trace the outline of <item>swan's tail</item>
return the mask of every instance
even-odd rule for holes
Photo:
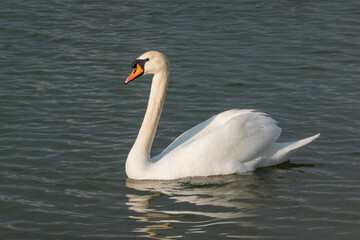
[[[282,143],[276,143],[273,153],[272,157],[271,158],[273,163],[278,164],[284,162],[289,159],[290,156],[303,146],[313,141],[320,136],[320,133],[319,133],[315,135],[304,139],[292,142]]]

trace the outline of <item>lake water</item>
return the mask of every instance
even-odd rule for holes
[[[355,239],[360,235],[360,107],[360,1],[256,1],[99,1],[5,1],[0,10],[0,239],[127,239],[140,238],[167,239]],[[280,142],[296,140],[322,132],[321,137],[298,152],[285,164],[236,175],[181,179],[172,181],[136,181],[127,179],[124,168],[126,158],[138,132],[146,107],[151,77],[143,77],[124,87],[124,80],[130,72],[132,61],[147,50],[158,50],[167,55],[171,63],[171,77],[163,113],[151,154],[157,154],[181,133],[218,112],[234,108],[252,108],[266,113],[278,121],[283,130]]]

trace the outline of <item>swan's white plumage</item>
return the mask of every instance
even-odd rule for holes
[[[173,175],[177,178],[188,175],[193,176],[203,176],[250,171],[254,169],[249,163],[266,150],[269,146],[274,144],[276,139],[279,137],[281,130],[271,118],[267,117],[261,113],[250,110],[231,110],[219,114],[187,131],[170,145],[164,152],[153,158],[153,164],[152,166],[155,171],[159,168],[168,170],[156,174],[162,178],[168,178]],[[150,168],[151,175],[153,175],[152,168]]]
[[[204,176],[235,173],[251,171],[258,167],[263,167],[278,164],[287,160],[298,148],[309,143],[318,137],[318,135],[291,143],[275,143],[282,132],[274,120],[262,113],[251,110],[229,110],[216,115],[188,130],[172,142],[163,152],[151,159],[150,150],[163,104],[168,78],[168,62],[164,55],[158,52],[151,51],[141,55],[139,59],[151,59],[145,65],[145,72],[154,74],[147,111],[137,139],[129,154],[126,164],[126,173],[130,178],[139,179],[173,179],[191,176]]]

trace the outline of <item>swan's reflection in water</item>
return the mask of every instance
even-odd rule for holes
[[[271,198],[272,194],[269,186],[260,177],[250,172],[249,174],[190,178],[171,181],[139,181],[127,179],[126,185],[135,194],[126,194],[129,199],[127,204],[130,209],[138,213],[131,216],[146,227],[136,228],[132,231],[145,233],[144,236],[156,239],[168,239],[181,237],[183,233],[179,230],[176,231],[176,225],[181,224],[189,224],[188,232],[199,233],[204,232],[204,228],[212,225],[221,224],[235,224],[235,226],[250,227],[255,227],[251,221],[257,214],[256,208],[263,207],[265,200]],[[166,234],[166,238],[161,236],[159,232]]]

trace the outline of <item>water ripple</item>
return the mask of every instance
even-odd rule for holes
[[[220,2],[156,2],[111,1],[107,3],[72,1],[5,1],[0,11],[0,136],[0,236],[4,239],[44,239],[81,238],[98,239],[147,237],[156,239],[231,238],[283,239],[296,238],[356,239],[359,222],[358,206],[359,194],[358,172],[359,162],[359,91],[359,3],[346,1],[297,2],[291,1],[266,2],[260,1],[244,1],[241,5],[230,0]],[[151,77],[145,77],[124,88],[123,83],[134,58],[149,49],[162,51],[169,57],[171,64],[171,77],[164,109],[152,151],[156,155],[185,130],[221,111],[233,108],[248,108],[264,111],[278,121],[283,130],[281,141],[290,141],[322,132],[321,137],[294,156],[289,163],[240,175],[185,179],[170,182],[154,181],[135,182],[126,178],[124,167],[125,159],[140,126],[146,105]]]

